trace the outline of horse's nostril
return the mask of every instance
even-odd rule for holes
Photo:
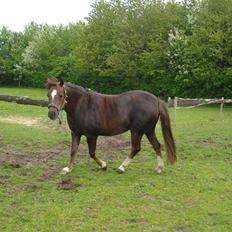
[[[52,111],[49,111],[48,113],[48,117],[53,120],[57,118],[57,116],[56,112]]]

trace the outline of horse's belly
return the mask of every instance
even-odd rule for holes
[[[122,120],[117,120],[111,119],[104,123],[100,129],[101,135],[110,136],[119,134],[123,133],[129,129],[129,125],[126,121]]]
[[[104,130],[101,131],[99,135],[106,136],[111,136],[121,134],[127,131],[129,128],[122,127],[124,128],[115,128]]]

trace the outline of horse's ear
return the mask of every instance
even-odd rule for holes
[[[49,90],[50,86],[50,80],[51,79],[47,78],[47,82],[45,84],[45,88],[46,86]]]
[[[61,87],[65,84],[64,83],[63,79],[59,79],[59,83]]]

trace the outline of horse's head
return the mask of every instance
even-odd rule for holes
[[[59,112],[64,108],[66,101],[66,92],[64,86],[64,81],[61,79],[58,80],[57,78],[51,78],[50,80],[49,78],[47,82],[48,94],[47,94],[49,102],[48,103],[48,117],[53,120],[57,119],[59,115]]]

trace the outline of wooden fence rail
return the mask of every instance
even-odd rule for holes
[[[11,96],[7,95],[0,95],[0,101],[15,102],[18,104],[30,105],[46,107],[48,106],[48,101],[46,100],[38,100],[32,99],[28,97]]]
[[[176,125],[176,115],[177,109],[182,108],[191,108],[204,105],[213,104],[220,104],[220,112],[222,115],[224,104],[227,103],[232,103],[232,99],[224,99],[224,97],[223,97],[220,99],[215,98],[213,99],[206,99],[200,98],[200,99],[182,98],[177,98],[179,97],[170,98],[169,96],[168,101],[168,105],[169,107],[173,107],[174,109],[173,124]]]
[[[224,97],[220,98],[221,99],[216,98],[212,99],[205,99],[201,98],[197,99],[185,98],[178,98],[180,97],[170,98],[169,96],[168,101],[169,108],[170,107],[174,107],[174,103],[176,99],[177,103],[177,106],[180,107],[187,107],[191,108],[192,107],[199,106],[207,104],[225,103],[232,103],[232,99],[224,99]]]

